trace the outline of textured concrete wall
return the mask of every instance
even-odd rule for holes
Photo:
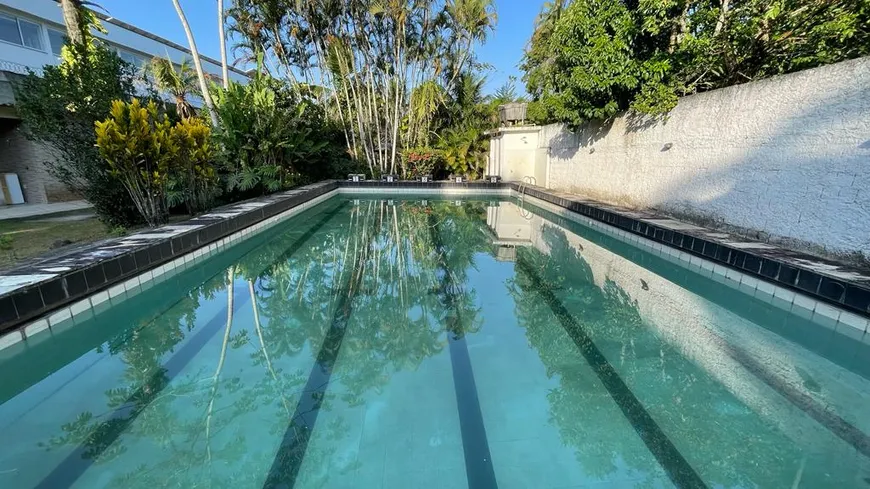
[[[543,175],[546,163],[537,164],[538,158],[540,130],[536,127],[514,127],[502,128],[491,133],[490,146],[490,157],[487,174],[501,176],[503,180],[514,181],[522,181],[525,177]],[[539,180],[540,184],[543,185],[543,180]]]
[[[579,193],[604,201],[644,208],[656,208],[693,221],[715,221],[747,230],[761,231],[776,240],[837,253],[861,252],[870,256],[870,58],[864,58],[683,98],[665,122],[651,122],[628,116],[618,117],[609,124],[589,123],[573,135],[557,124],[542,128],[540,144],[547,152],[550,187]]]
[[[11,121],[5,119],[0,126],[0,173],[17,173],[22,186],[25,202],[35,204],[73,200],[79,199],[63,185],[51,176],[43,163],[57,156],[39,144],[25,138],[17,128],[13,127]]]

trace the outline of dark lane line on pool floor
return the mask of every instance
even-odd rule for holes
[[[363,272],[360,265],[365,262],[366,252],[370,244],[364,242],[362,249],[355,253],[348,283],[339,293],[330,326],[318,352],[315,362],[275,456],[264,483],[264,489],[293,489],[298,476],[332,375],[334,366],[346,332],[351,314],[354,300],[360,288]]]
[[[618,240],[591,229],[586,229],[589,233],[581,236],[578,232],[583,226],[546,211],[540,211],[540,216],[557,225],[567,232],[576,234],[697,295],[780,337],[784,338],[845,369],[867,378],[866,374],[854,371],[852,367],[837,357],[829,357],[811,341],[801,339],[789,334],[789,329],[771,328],[763,314],[756,308],[741,307],[741,302],[748,299],[743,292],[723,286],[711,279],[702,279],[698,276],[691,280],[695,273],[681,267],[677,267],[663,258],[649,254]],[[788,382],[754,357],[749,351],[729,342],[708,326],[703,328],[706,334],[703,340],[714,344],[758,379],[832,433],[847,443],[864,456],[870,458],[870,435],[838,414],[836,410],[826,405]],[[810,321],[793,315],[788,321]]]
[[[496,489],[497,485],[477,390],[459,308],[460,298],[463,294],[460,284],[456,283],[454,276],[446,262],[444,245],[441,239],[439,227],[433,215],[429,214],[428,220],[431,236],[438,258],[439,287],[438,294],[447,310],[447,322],[446,326],[460,426],[469,489]]]
[[[679,488],[706,489],[707,486],[659,426],[593,342],[585,330],[573,317],[549,287],[529,264],[520,256],[516,262],[518,272],[525,274],[530,278],[533,286],[550,308],[616,403],[634,428],[649,450],[664,469],[673,483]]]
[[[136,389],[119,408],[115,409],[99,426],[111,429],[101,430],[102,436],[95,447],[89,447],[86,441],[81,443],[69,454],[37,485],[35,489],[55,489],[71,487],[97,459],[121,437],[133,422],[177,375],[196,357],[215,334],[225,326],[228,308],[224,306],[221,311],[173,354],[160,369],[156,370],[145,384]],[[338,206],[327,214],[293,243],[282,256],[289,256],[296,252],[319,230],[336,215],[344,206]],[[251,300],[247,294],[241,293],[236,300],[233,309],[236,314]],[[139,399],[149,399],[138,411],[134,407]],[[90,435],[86,440],[92,439]]]

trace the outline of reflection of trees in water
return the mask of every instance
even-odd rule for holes
[[[81,457],[102,464],[116,463],[113,487],[232,487],[259,484],[272,461],[274,447],[251,434],[268,432],[271,439],[281,438],[309,372],[281,366],[301,354],[314,356],[332,320],[338,294],[345,293],[354,256],[371,247],[360,268],[365,270],[353,301],[351,324],[340,354],[340,400],[350,406],[361,404],[367,392],[379,393],[395,371],[416,369],[422,360],[442,350],[441,330],[443,305],[439,301],[435,268],[438,261],[429,230],[430,216],[435,215],[448,243],[445,259],[458,274],[473,266],[473,253],[485,248],[485,237],[479,228],[484,214],[482,204],[466,203],[459,207],[439,202],[430,207],[408,203],[390,206],[383,202],[364,201],[351,212],[340,212],[327,227],[311,235],[306,244],[288,256],[286,250],[299,236],[294,234],[270,241],[190,292],[177,304],[152,321],[113,338],[108,352],[121,357],[126,365],[121,386],[106,392],[108,420],[104,413],[82,412],[75,422],[62,426],[63,434],[50,440],[49,447],[81,446]],[[202,362],[202,372],[171,379],[163,365],[186,336],[197,333],[196,314],[205,299],[227,300],[226,324],[220,327],[221,346],[212,362]],[[339,417],[318,427],[319,436],[337,440],[348,434],[348,423]],[[319,443],[305,454],[316,466],[333,456],[329,444]],[[228,360],[229,351],[249,351],[250,364],[240,366],[238,353]],[[140,460],[130,460],[133,455],[120,457],[128,451],[136,450]],[[333,400],[327,399],[322,409],[329,409]],[[233,316],[246,318],[244,326]],[[245,425],[254,422],[257,430]]]
[[[580,324],[671,439],[684,450],[684,455],[707,480],[723,487],[780,487],[789,478],[788,469],[800,458],[787,438],[768,427],[703,370],[678,353],[644,325],[636,301],[614,281],[607,278],[601,288],[595,284],[591,267],[568,241],[564,231],[552,226],[544,226],[543,237],[550,250],[549,256],[533,248],[518,249],[518,258],[534,269]],[[591,423],[587,420],[607,420],[620,412],[612,402],[605,402],[600,398],[607,395],[596,376],[585,366],[576,365],[582,358],[561,327],[555,326],[552,312],[536,290],[530,277],[517,266],[517,273],[509,289],[515,300],[518,323],[525,328],[530,345],[537,350],[550,376],[558,376],[559,386],[548,394],[552,419],[565,443],[573,448],[584,470],[600,478],[615,473],[619,459],[634,471],[648,474],[656,468],[655,459],[644,450],[618,450],[629,445],[621,437],[626,431],[612,429],[612,423]],[[638,446],[639,438],[631,441]]]

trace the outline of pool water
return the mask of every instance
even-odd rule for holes
[[[527,204],[485,199],[435,200],[430,197],[344,197],[335,197],[88,318],[0,355],[0,488],[485,488],[870,488],[870,346],[832,327],[786,311],[773,303],[642,250],[591,227],[570,222]]]

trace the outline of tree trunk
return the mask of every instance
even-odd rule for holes
[[[66,26],[68,38],[72,44],[80,44],[84,42],[84,37],[78,9],[82,8],[78,0],[61,0],[61,4],[63,11],[64,22]]]
[[[206,418],[206,438],[207,460],[211,462],[211,447],[210,443],[211,423],[214,407],[215,399],[219,383],[220,376],[225,362],[227,350],[230,338],[234,312],[234,288],[235,266],[231,266],[227,273],[227,315],[226,326],[219,358],[218,364],[213,375],[213,383]]]
[[[229,85],[227,55],[224,22],[224,0],[218,0],[219,37],[222,68],[223,88],[227,89]]]
[[[193,35],[188,22],[180,4],[179,0],[172,0],[186,35],[192,55],[193,60],[204,102],[209,114],[212,125],[216,127],[218,123],[217,117],[214,110],[214,106],[208,90],[208,87]]]
[[[718,18],[717,23],[714,30],[714,36],[718,36],[721,31],[722,31],[726,24],[728,11],[729,7],[729,0],[722,0],[722,2],[720,10],[720,14]]]

